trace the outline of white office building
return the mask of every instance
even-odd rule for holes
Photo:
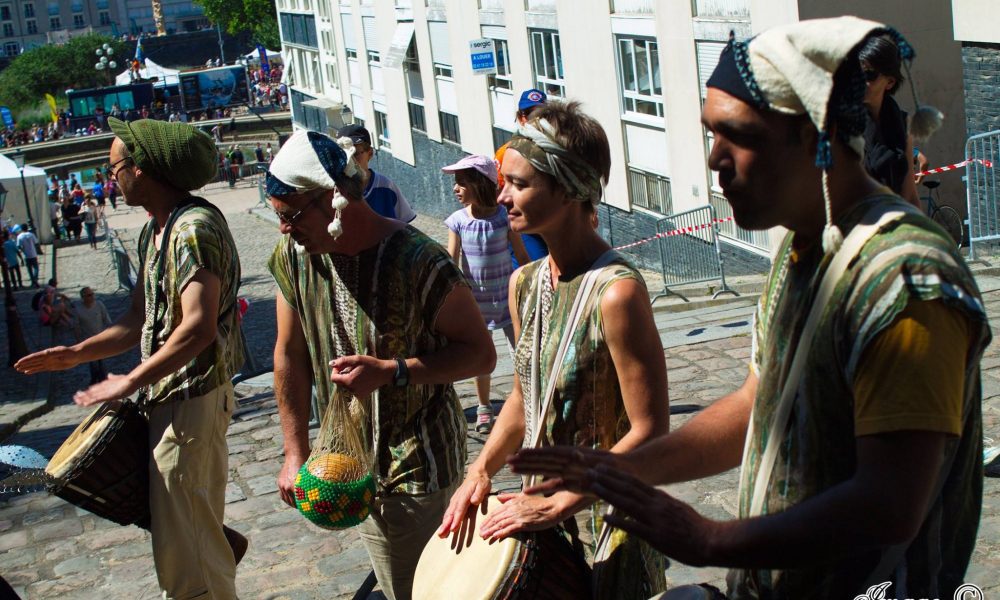
[[[954,45],[946,59],[955,61],[956,74],[938,73],[936,91],[943,94],[961,92],[961,54],[951,34],[950,7],[920,0],[921,8],[895,0],[881,2],[797,0],[277,0],[277,7],[295,126],[324,131],[337,126],[347,111],[370,130],[380,154],[373,167],[395,178],[418,211],[445,215],[454,208],[449,181],[438,169],[466,153],[490,154],[514,132],[516,103],[522,91],[536,86],[551,97],[580,100],[585,111],[603,123],[611,144],[613,162],[601,227],[614,223],[614,243],[626,243],[644,234],[662,216],[711,203],[722,218],[731,214],[706,164],[711,138],[699,122],[706,82],[732,30],[742,40],[765,28],[798,19],[849,13],[891,21],[907,36],[908,24],[920,22],[922,29],[912,38],[918,49],[925,43]],[[774,232],[744,232],[730,222],[722,225],[722,233],[734,244],[766,256],[778,235]],[[472,67],[469,42],[485,38],[493,41],[496,73],[475,74]]]

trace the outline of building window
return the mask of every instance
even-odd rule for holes
[[[626,114],[633,113],[662,117],[664,112],[657,46],[655,41],[648,39],[620,37],[618,43],[619,80],[623,110]]]
[[[108,11],[99,11],[99,21],[100,25],[111,25],[110,15]]]
[[[424,92],[420,70],[419,54],[416,47],[415,40],[411,40],[403,64],[405,79],[407,87],[408,97],[412,99],[424,100]],[[420,129],[425,132],[425,127]]]
[[[344,50],[347,58],[356,60],[357,58],[357,50],[355,49],[349,48]]]
[[[13,24],[6,21],[3,25],[3,37],[13,37],[14,33]]]
[[[6,42],[3,47],[4,55],[9,57],[13,57],[17,56],[20,52],[20,45],[16,42]]]
[[[84,28],[85,26],[84,16],[81,14],[74,14],[73,17],[74,27],[79,29],[80,28]]]
[[[31,18],[35,17],[34,4],[29,2],[24,4],[23,8],[24,12],[24,18]]]
[[[533,68],[537,87],[543,90],[550,96],[563,97],[565,93],[564,77],[559,34],[551,30],[532,30],[530,34],[530,38]]]
[[[380,64],[380,53],[377,51],[369,50],[367,51],[369,64]]]
[[[50,30],[58,30],[62,28],[61,23],[60,17],[56,16],[57,17],[50,17]]]
[[[37,34],[38,31],[37,26],[37,22],[33,19],[25,21],[26,30],[28,34]]]
[[[388,124],[387,116],[386,114],[376,110],[374,113],[374,118],[376,133],[379,143],[379,148],[391,149],[390,134]]]
[[[493,39],[494,45],[497,73],[488,75],[488,83],[491,88],[498,88],[511,90],[513,85],[509,60],[508,45],[507,40]]]
[[[492,128],[493,138],[493,147],[498,148],[509,142],[513,135],[513,133],[504,129],[495,126]]]
[[[424,106],[411,101],[408,105],[411,127],[414,130],[426,133],[426,122]]]
[[[339,88],[337,73],[335,64],[327,63],[327,70],[328,82],[330,86]]]
[[[318,48],[317,32],[314,15],[279,13],[280,29],[283,41],[313,48]]]
[[[5,5],[0,7],[0,20],[7,21],[11,20],[11,16],[12,14],[10,5]]]
[[[436,64],[434,66],[434,73],[436,77],[452,78],[454,74],[450,65]]]
[[[452,114],[439,111],[439,118],[441,126],[441,131],[443,139],[457,144],[461,144],[459,125],[457,116]]]

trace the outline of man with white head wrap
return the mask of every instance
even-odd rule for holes
[[[296,132],[272,161],[265,186],[283,234],[268,264],[279,289],[276,302],[278,331],[274,357],[275,386],[284,438],[285,463],[277,479],[282,499],[294,507],[293,489],[296,474],[310,453],[308,430],[311,385],[316,388],[321,420],[334,393],[348,393],[359,399],[371,395],[371,423],[377,492],[372,515],[358,527],[384,594],[390,598],[409,599],[414,569],[424,546],[435,530],[464,468],[466,422],[451,382],[491,372],[496,360],[495,349],[468,284],[443,248],[412,226],[377,215],[363,199],[363,179],[352,157],[354,148],[350,138],[335,140],[316,132]]]
[[[982,462],[979,359],[991,336],[976,283],[946,233],[866,174],[861,163],[865,79],[856,52],[872,35],[891,35],[908,61],[913,49],[890,27],[852,17],[799,22],[767,31],[746,43],[731,41],[710,80],[702,121],[716,136],[709,158],[740,226],[750,229],[787,228],[755,315],[750,372],[741,389],[717,401],[683,427],[622,457],[575,448],[524,452],[512,461],[515,471],[544,474],[552,479],[534,490],[574,489],[595,493],[619,509],[607,521],[643,537],[668,556],[689,564],[731,567],[727,598],[824,599],[893,597],[951,598],[962,582],[975,542],[982,495]],[[702,517],[691,507],[650,486],[701,478],[728,470],[742,463],[737,520],[717,521]],[[702,588],[685,597],[720,597],[722,592]]]

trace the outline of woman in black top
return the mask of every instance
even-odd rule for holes
[[[865,143],[864,165],[870,175],[916,206],[919,206],[912,165],[912,144],[907,127],[907,115],[891,97],[905,80],[901,72],[902,63],[897,46],[887,38],[873,36],[860,50],[859,55],[867,82],[867,86],[864,101],[869,113],[869,119],[864,133]]]

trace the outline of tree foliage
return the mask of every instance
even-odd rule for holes
[[[128,58],[125,44],[110,37],[98,34],[88,34],[72,38],[64,45],[45,45],[26,51],[14,59],[9,66],[0,73],[0,104],[9,106],[14,111],[34,107],[44,100],[44,94],[49,93],[58,99],[63,98],[67,89],[85,89],[109,84],[107,71],[97,71],[94,64],[99,60],[94,51],[106,43],[111,44],[118,67],[111,71],[112,77],[124,69]]]
[[[280,43],[275,0],[194,0],[203,7],[205,15],[214,23],[218,23],[222,27],[230,34],[237,34],[250,31],[255,42],[261,44],[270,49],[277,49]]]

